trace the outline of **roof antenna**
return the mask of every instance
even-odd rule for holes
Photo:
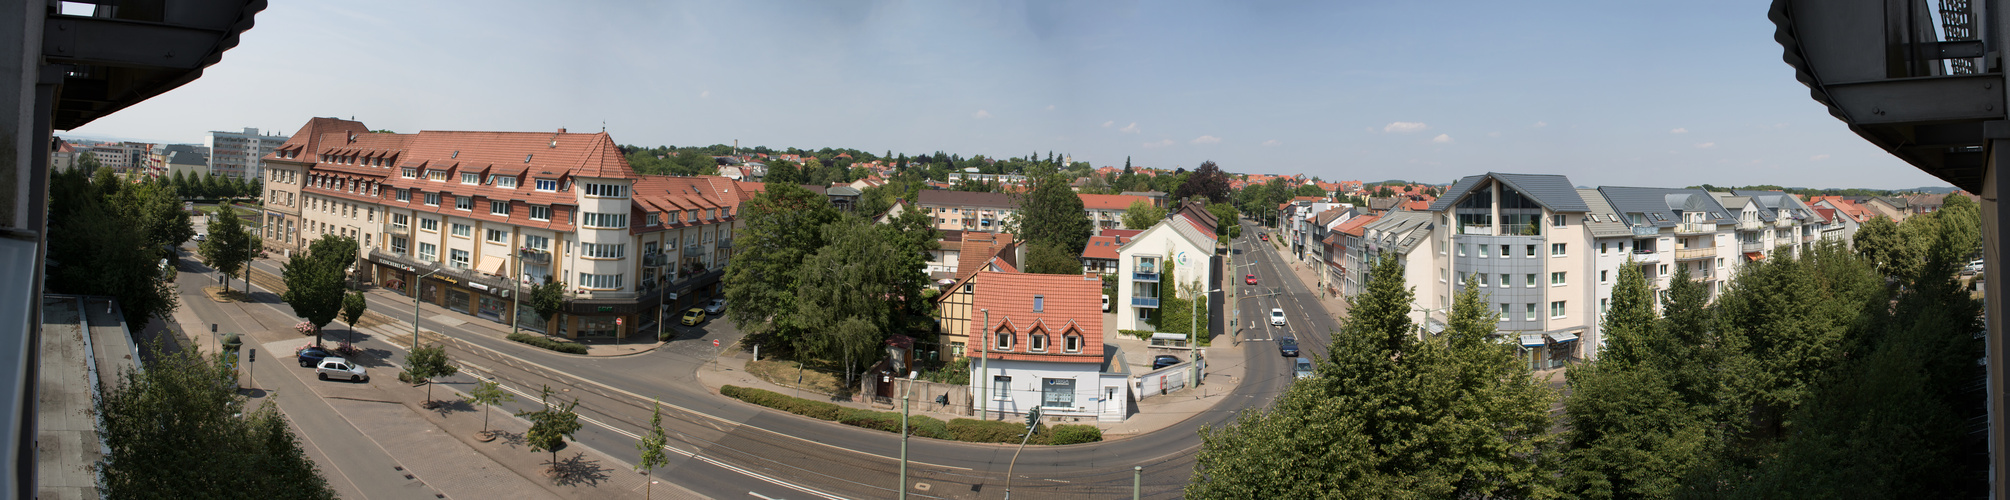
[[[603,120],[602,132],[605,133],[606,131],[606,123],[604,119]]]

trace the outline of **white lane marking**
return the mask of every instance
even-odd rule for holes
[[[760,498],[766,500],[778,500],[778,499],[759,494],[749,490],[748,494],[752,496]]]

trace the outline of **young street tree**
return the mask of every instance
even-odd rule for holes
[[[562,320],[562,314],[566,301],[566,286],[564,282],[553,280],[550,276],[546,276],[543,283],[533,287],[527,291],[529,305],[534,312],[539,315],[540,320],[550,326],[555,316]],[[549,328],[550,333],[556,334],[560,328]]]
[[[191,349],[175,353],[160,353],[145,371],[123,371],[96,402],[109,452],[98,464],[106,498],[275,498],[334,499],[335,494],[290,430],[285,418],[270,400],[246,413],[246,398],[235,393],[230,383],[237,374],[224,368],[222,355],[202,355]]]
[[[405,360],[407,367],[403,378],[409,378],[409,383],[424,383],[427,387],[426,406],[431,407],[436,403],[431,397],[431,386],[434,379],[458,374],[458,368],[450,362],[442,346],[437,344],[418,347],[408,352]]]
[[[480,380],[471,390],[466,400],[472,404],[484,406],[482,435],[489,435],[488,420],[488,415],[494,406],[515,401],[515,396],[504,389],[495,380]]]
[[[546,451],[552,454],[551,466],[555,469],[558,465],[557,450],[564,446],[564,442],[582,427],[574,410],[578,403],[577,399],[569,403],[557,404],[552,401],[553,390],[547,385],[541,391],[541,410],[518,412],[516,416],[525,418],[533,423],[525,437],[531,451]]]
[[[341,320],[348,326],[349,334],[344,344],[353,343],[353,337],[356,324],[363,315],[367,308],[367,300],[361,291],[352,291],[344,296],[340,313]]]
[[[653,498],[653,481],[646,477],[655,469],[668,464],[668,458],[664,450],[667,443],[667,436],[661,424],[661,408],[660,401],[656,401],[653,408],[652,418],[649,431],[637,442],[637,448],[640,453],[636,466],[638,471],[642,472],[645,476],[645,498]]]
[[[214,222],[209,225],[208,237],[199,246],[199,253],[207,264],[221,273],[225,279],[224,285],[228,287],[230,277],[246,270],[246,264],[250,262],[256,251],[254,247],[252,235],[244,228],[243,222],[232,209],[226,206],[220,206],[216,213]]]
[[[282,270],[282,278],[287,288],[280,298],[290,305],[296,314],[315,326],[315,340],[318,347],[322,341],[321,330],[340,313],[347,292],[346,269],[353,261],[355,254],[355,240],[345,236],[325,236],[312,243],[308,252],[293,254]]]

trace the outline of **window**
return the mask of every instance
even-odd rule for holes
[[[1552,226],[1560,228],[1566,227],[1566,223],[1565,216],[1560,214],[1553,214],[1551,217]]]
[[[395,200],[402,202],[411,202],[411,194],[409,189],[396,189]]]
[[[595,259],[619,259],[625,257],[625,244],[608,244],[580,243],[582,256]]]
[[[1044,296],[1040,295],[1035,295],[1033,298],[1033,312],[1043,312],[1044,300]]]
[[[1461,271],[1458,275],[1458,283],[1463,286],[1467,280],[1467,272]]]
[[[591,289],[596,289],[609,290],[622,288],[622,274],[592,274],[583,272],[579,274],[581,287]]]
[[[1565,276],[1566,272],[1551,272],[1550,281],[1553,286],[1566,284]]]
[[[450,226],[452,235],[459,237],[471,237],[472,226],[458,223],[452,223]]]
[[[503,244],[507,244],[509,233],[506,231],[495,229],[488,229],[486,232],[486,240],[493,243]]]
[[[1440,281],[1443,282],[1447,280],[1448,276],[1448,272],[1446,268],[1440,267]]]
[[[403,214],[391,214],[391,225],[395,228],[406,228],[409,224],[409,219],[407,215]]]
[[[1553,243],[1551,246],[1551,256],[1566,256],[1566,244],[1562,243]]]
[[[510,213],[510,203],[507,201],[491,201],[491,206],[490,213],[493,215],[497,215],[508,216]]]
[[[529,218],[533,220],[544,221],[550,220],[551,216],[551,208],[548,206],[543,206],[533,205],[529,207]]]
[[[420,242],[418,246],[419,252],[418,259],[422,261],[429,262],[437,261],[437,246],[431,243]]]
[[[1501,258],[1506,258],[1511,256],[1510,245],[1499,245],[1499,254]]]
[[[390,239],[390,246],[392,253],[400,255],[406,254],[407,250],[407,242],[406,238],[398,236],[392,236]]]
[[[1029,335],[1029,351],[1034,352],[1045,352],[1047,348],[1047,334],[1037,330]]]
[[[1526,257],[1533,258],[1537,256],[1537,245],[1529,244],[1531,245],[1526,245]]]
[[[1668,274],[1669,270],[1667,264],[1660,264],[1659,267],[1659,274],[1662,275]]]
[[[549,250],[550,246],[550,238],[542,236],[528,235],[523,235],[524,247],[540,250]]]
[[[1015,335],[1009,331],[999,331],[994,334],[994,350],[1008,351],[1012,349]]]
[[[1600,312],[1604,313],[1609,311],[1609,298],[1600,298]]]
[[[586,196],[618,198],[626,197],[626,186],[615,184],[607,184],[587,182],[583,184]]]
[[[1478,252],[1478,257],[1484,258],[1488,257],[1488,246],[1483,244],[1476,245]]]
[[[997,399],[1003,399],[1009,397],[1009,388],[1011,377],[1009,376],[998,375],[993,377],[993,396]]]
[[[467,211],[471,211],[473,207],[473,202],[471,197],[463,196],[456,197],[456,202],[455,206],[456,210]]]
[[[1554,301],[1550,303],[1550,312],[1551,318],[1565,318],[1565,301]]]
[[[1601,270],[1600,273],[1599,283],[1607,283],[1609,276],[1609,271],[1605,270]]]
[[[1463,243],[1459,243],[1457,246],[1457,256],[1466,256],[1466,247],[1467,245]]]
[[[1500,281],[1499,286],[1503,288],[1511,287],[1511,274],[1499,274]]]
[[[480,175],[479,173],[465,172],[461,174],[461,184],[479,185]]]
[[[587,212],[582,214],[582,225],[587,227],[598,228],[624,229],[628,227],[627,220],[628,214],[620,214],[598,213]]]
[[[1477,273],[1478,281],[1479,286],[1486,287],[1484,286],[1489,286],[1488,279],[1488,275],[1484,273]]]
[[[535,189],[539,191],[545,191],[549,192],[556,191],[558,186],[557,180],[553,179],[535,179]]]
[[[717,213],[717,209],[706,209],[706,220],[715,220]]]
[[[1617,251],[1621,253],[1627,252],[1627,242],[1621,241],[1618,245]]]
[[[698,210],[689,210],[687,214],[688,218],[688,221],[694,223],[698,221]]]
[[[517,178],[513,176],[491,176],[491,180],[492,184],[500,188],[513,189],[517,186]]]
[[[656,226],[660,224],[660,212],[649,212],[647,215],[647,226]]]
[[[1074,400],[1074,390],[1075,380],[1063,378],[1042,378],[1042,407],[1072,408]]]
[[[1530,321],[1534,321],[1538,319],[1537,305],[1533,303],[1527,303],[1525,309],[1526,309],[1525,314],[1526,319]]]
[[[1527,273],[1525,276],[1525,287],[1537,287],[1537,275],[1534,273]]]
[[[1503,322],[1508,321],[1511,316],[1510,305],[1502,302],[1499,306],[1500,313],[1498,320]]]
[[[445,170],[435,169],[428,169],[427,174],[427,178],[432,181],[445,181],[447,177],[447,173]]]
[[[450,264],[452,267],[465,269],[470,267],[470,256],[469,251],[457,249],[450,249]]]
[[[420,228],[425,231],[432,232],[438,232],[439,220],[427,218],[420,218]]]
[[[439,206],[441,201],[441,197],[439,193],[424,193],[424,204],[428,206]]]
[[[1716,267],[1720,269],[1724,267],[1724,258],[1720,257],[1716,259]]]
[[[1080,353],[1084,345],[1084,337],[1072,331],[1064,334],[1064,343],[1063,350],[1067,353]]]
[[[1609,244],[1606,242],[1600,242],[1600,254],[1604,254],[1608,252],[1609,248],[1608,247]]]
[[[404,167],[402,170],[402,177],[407,178],[417,178],[417,167]]]

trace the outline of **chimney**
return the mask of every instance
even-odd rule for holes
[[[562,134],[566,133],[567,132],[566,128],[562,127],[561,127],[557,129],[557,133]]]

